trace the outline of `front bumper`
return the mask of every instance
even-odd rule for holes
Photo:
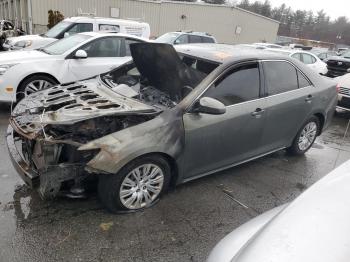
[[[14,132],[13,128],[9,125],[7,131],[6,139],[7,141],[7,145],[11,161],[14,167],[20,176],[29,187],[34,188],[38,187],[40,184],[40,178],[38,173],[30,167],[30,165],[25,161],[20,153],[17,148],[15,142]]]

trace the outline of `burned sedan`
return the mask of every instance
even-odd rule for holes
[[[18,103],[11,115],[7,136],[7,143],[13,164],[26,183],[37,189],[43,198],[51,198],[65,192],[68,196],[77,197],[83,192],[88,180],[97,179],[98,193],[103,204],[112,212],[138,210],[153,205],[171,184],[176,185],[259,157],[285,148],[293,154],[304,154],[312,145],[315,139],[330,122],[337,100],[334,82],[323,78],[292,58],[279,56],[268,52],[225,45],[200,44],[196,45],[185,45],[175,48],[167,44],[149,43],[131,44],[132,61],[95,78],[75,83],[60,85],[32,94]]]

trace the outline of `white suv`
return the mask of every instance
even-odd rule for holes
[[[150,27],[148,23],[127,20],[107,18],[91,17],[72,17],[63,20],[56,25],[44,34],[40,35],[30,35],[8,38],[3,46],[5,50],[34,49],[42,47],[63,38],[77,33],[95,31],[113,31],[136,36],[148,39],[150,35]]]
[[[215,43],[217,42],[215,38],[211,35],[207,33],[199,32],[188,31],[184,32],[182,31],[178,31],[176,32],[172,32],[166,33],[156,39],[155,42],[162,43],[166,43],[174,45],[180,44],[199,43]]]

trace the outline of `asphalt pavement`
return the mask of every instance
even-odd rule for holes
[[[120,215],[114,215],[105,211],[94,194],[86,200],[57,199],[53,201],[42,201],[37,193],[28,189],[17,175],[9,160],[5,139],[9,110],[9,106],[0,106],[0,262],[103,261],[153,261],[204,261],[210,251],[221,238],[245,222],[263,212],[292,200],[334,168],[350,158],[350,132],[344,139],[344,133],[350,117],[349,113],[338,113],[329,129],[318,139],[313,147],[304,157],[292,157],[282,151],[242,165],[177,187],[164,196],[158,204],[142,212]]]

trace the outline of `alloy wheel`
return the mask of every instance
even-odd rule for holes
[[[52,86],[54,85],[48,81],[44,80],[34,80],[26,85],[24,89],[24,95],[27,96],[36,92],[43,90]]]
[[[303,129],[301,133],[300,134],[298,142],[298,146],[301,151],[305,151],[306,150],[311,146],[314,141],[317,134],[317,124],[314,122],[309,122]]]
[[[131,209],[138,209],[143,208],[150,205],[158,197],[161,192],[163,188],[164,180],[164,174],[162,169],[158,166],[154,164],[144,164],[134,169],[126,175],[124,179],[121,184],[119,196],[121,202],[126,208]]]

